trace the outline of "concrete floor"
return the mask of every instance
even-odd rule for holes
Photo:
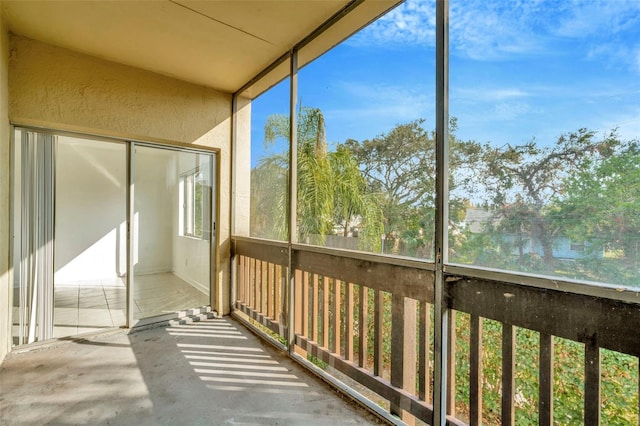
[[[231,318],[207,320],[187,325],[158,327],[129,333],[121,331],[45,346],[39,349],[10,354],[0,367],[0,425],[82,424],[145,425],[295,425],[381,424],[378,419],[365,410],[342,398],[326,384],[308,373],[290,359],[256,337]]]

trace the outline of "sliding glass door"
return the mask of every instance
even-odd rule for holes
[[[180,309],[200,307],[209,304],[209,286],[211,274],[212,202],[213,174],[213,155],[206,153],[200,153],[136,144],[133,148],[133,173],[132,186],[133,208],[132,217],[134,233],[132,248],[133,275],[131,312],[134,323],[138,320],[165,314],[170,314]]]
[[[130,142],[83,137],[16,128],[14,135],[13,154],[14,159],[12,219],[13,227],[13,340],[16,345],[98,331],[103,329],[156,321],[162,316],[175,316],[177,311],[209,305],[212,270],[213,204],[215,165],[212,153],[163,148]]]

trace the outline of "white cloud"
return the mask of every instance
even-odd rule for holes
[[[331,134],[337,134],[336,141],[342,141],[346,137],[361,139],[370,138],[389,130],[396,125],[420,118],[426,118],[428,122],[433,116],[434,103],[433,90],[428,90],[424,87],[408,87],[390,84],[379,84],[371,85],[348,82],[337,82],[336,87],[350,99],[349,108],[324,108],[323,110],[327,124],[328,137],[335,142]],[[427,122],[427,128],[434,125]],[[348,134],[342,134],[348,129]]]
[[[532,110],[531,106],[527,103],[521,102],[500,102],[493,107],[489,115],[490,119],[496,121],[512,120],[519,117],[528,114]]]
[[[391,46],[397,44],[413,44],[435,46],[435,6],[433,2],[422,0],[408,0],[351,38],[348,43],[358,46],[367,45],[382,45]]]
[[[593,61],[598,61],[604,64],[607,69],[624,68],[636,73],[640,73],[640,41],[639,39],[637,45],[617,43],[607,43],[591,46],[587,53],[586,58]]]
[[[617,34],[640,26],[640,3],[636,0],[574,0],[562,3],[551,27],[554,34],[566,37],[583,38],[587,36],[593,36],[598,37],[602,35],[608,38],[613,34]]]
[[[521,54],[539,53],[545,51],[546,39],[544,35],[533,31],[533,25],[537,23],[536,15],[539,3],[535,1],[508,1],[504,2],[472,0],[452,3],[450,13],[450,44],[452,53],[478,60],[497,60]]]
[[[455,100],[462,100],[469,99],[478,102],[482,101],[487,102],[503,101],[512,99],[523,98],[532,96],[532,93],[523,90],[518,88],[492,88],[470,87],[455,87],[450,97]]]
[[[628,34],[638,34],[640,26],[640,0],[461,0],[450,2],[450,45],[452,54],[479,60],[500,60],[522,55],[557,54],[558,41],[580,39],[586,43],[590,52],[607,49],[608,44],[628,47]],[[431,0],[407,0],[407,1],[350,39],[349,44],[359,46],[371,45],[392,47],[401,44],[435,46],[435,2]],[[625,56],[627,64],[634,63]],[[616,58],[625,57],[617,54]],[[631,50],[632,58],[636,58]],[[633,64],[637,69],[640,65]]]
[[[607,132],[613,129],[617,129],[618,136],[623,140],[640,140],[640,108],[636,108],[635,111],[631,111],[628,113],[612,118],[604,120],[600,129],[603,132]]]

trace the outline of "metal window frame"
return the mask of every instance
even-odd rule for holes
[[[449,141],[448,133],[449,109],[449,0],[435,0],[436,16],[436,56],[435,60],[436,72],[435,86],[436,92],[435,110],[436,118],[436,169],[435,262],[430,262],[435,273],[435,309],[434,328],[435,348],[434,361],[435,367],[433,391],[434,413],[432,425],[445,425],[447,420],[447,373],[449,357],[448,332],[450,311],[446,297],[446,278],[459,275],[546,289],[561,290],[566,292],[599,297],[636,304],[640,303],[640,290],[616,287],[600,283],[592,283],[581,280],[571,280],[539,275],[450,263],[448,257],[448,207]],[[295,237],[296,215],[296,143],[295,139],[297,88],[297,54],[300,49],[333,25],[363,2],[359,0],[352,2],[256,76],[232,96],[232,186],[236,183],[233,157],[237,144],[237,100],[239,96],[285,61],[290,59],[290,101],[290,137],[289,204],[288,219],[289,235],[287,243],[289,254],[289,266],[291,266],[291,254],[297,243]],[[289,304],[288,321],[290,325],[294,317],[294,285],[290,269],[289,276]],[[235,294],[235,258],[231,257],[231,293],[233,302]],[[232,225],[236,203],[236,197],[232,195],[230,208]],[[289,350],[293,351],[293,326],[289,330]],[[326,250],[322,248],[304,246],[308,250]],[[353,256],[371,256],[359,252]]]

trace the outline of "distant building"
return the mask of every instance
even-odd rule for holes
[[[554,237],[553,244],[553,257],[559,259],[566,259],[573,260],[583,258],[603,258],[604,254],[603,248],[599,248],[595,250],[587,242],[576,242],[567,237],[562,236]],[[475,208],[468,208],[466,212],[465,218],[462,226],[474,234],[479,234],[487,231],[487,225],[491,224],[494,229],[500,224],[501,219],[495,216],[493,212],[487,210]],[[514,244],[512,255],[518,255],[520,251],[516,244],[519,237],[523,246],[523,252],[529,254],[535,254],[543,258],[543,251],[542,244],[537,239],[533,238],[529,235],[519,236],[509,233],[502,233],[501,236],[505,242]]]

